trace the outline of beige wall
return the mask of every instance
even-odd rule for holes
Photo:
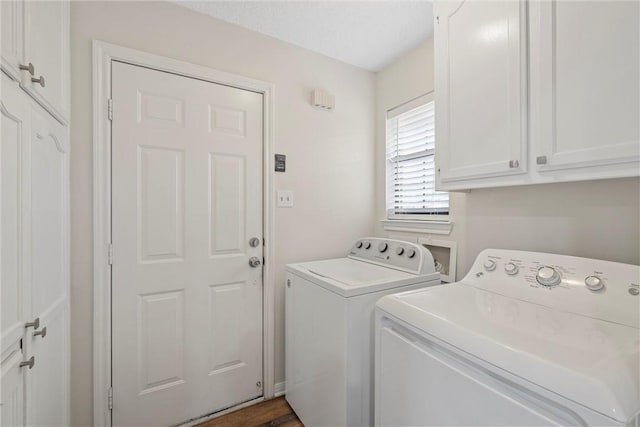
[[[283,336],[284,328],[283,291],[284,267],[286,263],[317,258],[341,256],[357,237],[369,234],[373,227],[374,190],[371,184],[374,177],[373,128],[374,74],[332,59],[164,2],[71,2],[72,66],[72,294],[72,424],[77,425],[92,425],[92,147],[92,125],[91,40],[96,39],[275,83],[275,152],[287,154],[287,173],[275,175],[275,188],[294,190],[295,208],[277,209],[275,215],[275,259],[269,260],[275,268],[276,288],[276,382],[284,380]],[[308,103],[309,93],[314,87],[327,90],[336,95],[336,109],[332,112],[313,110]]]
[[[454,225],[450,237],[432,236],[438,239],[457,241],[458,254],[457,273],[459,278],[466,274],[478,253],[488,247],[515,249],[567,254],[635,264],[640,264],[640,180],[636,178],[620,179],[475,190],[467,193],[451,193],[450,210]],[[385,218],[384,172],[384,123],[386,110],[433,89],[433,40],[428,40],[376,75],[376,177],[377,219]],[[380,235],[386,234],[377,220],[376,232]],[[416,235],[395,232],[391,234],[411,237]]]

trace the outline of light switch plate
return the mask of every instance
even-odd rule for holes
[[[277,193],[277,207],[287,208],[291,208],[294,206],[293,193],[292,191],[286,190],[278,190]]]

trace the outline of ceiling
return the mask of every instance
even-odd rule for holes
[[[264,1],[237,1],[176,1],[182,6],[319,53],[371,71],[378,71],[431,36],[433,32],[432,4],[429,0],[415,1]]]

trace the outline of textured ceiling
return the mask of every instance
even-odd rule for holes
[[[432,5],[431,1],[371,1],[176,1],[181,5],[191,9],[246,28],[250,29],[371,71],[378,71],[432,35],[433,30]]]

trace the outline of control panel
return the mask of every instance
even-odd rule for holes
[[[507,296],[569,312],[638,327],[640,320],[640,266],[563,255],[518,251],[487,249],[479,254],[472,268],[462,282],[479,288],[492,291]]]
[[[377,238],[364,238],[359,240],[354,244],[349,253],[349,257],[396,269],[416,274],[427,274],[435,272],[435,264],[432,255],[428,249],[420,245],[414,243],[389,239]]]

